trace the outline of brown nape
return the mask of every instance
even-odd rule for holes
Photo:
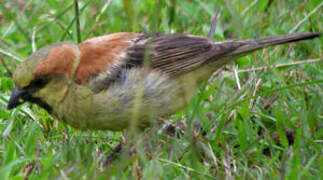
[[[66,44],[64,45],[57,46],[52,48],[48,54],[47,58],[40,62],[36,69],[34,73],[34,77],[51,77],[54,75],[64,75],[70,77],[71,77],[73,69],[74,64],[77,57],[75,51],[71,45]]]
[[[116,64],[122,59],[118,57],[123,55],[126,50],[131,46],[132,42],[131,42],[137,35],[133,33],[118,33],[109,35],[95,38],[88,40],[78,46],[81,53],[80,63],[76,71],[75,76],[75,83],[82,84],[88,82],[91,78],[101,73],[106,72],[111,65]]]

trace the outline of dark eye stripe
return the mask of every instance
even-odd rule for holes
[[[42,88],[48,83],[48,79],[43,77],[39,77],[35,78],[31,81],[29,85],[23,88],[24,89],[31,91],[33,91],[33,92],[38,90]]]

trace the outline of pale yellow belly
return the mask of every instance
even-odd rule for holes
[[[127,77],[127,81],[123,84],[112,86],[106,90],[96,94],[94,94],[87,88],[83,86],[76,86],[68,95],[69,102],[64,109],[60,109],[62,116],[58,118],[74,127],[82,129],[97,129],[117,131],[122,130],[131,126],[137,126],[142,127],[157,121],[158,117],[167,117],[183,109],[190,101],[203,81],[208,79],[212,72],[208,67],[205,66],[196,70],[179,76],[170,78],[159,72],[151,72],[142,78],[139,71],[130,71]]]

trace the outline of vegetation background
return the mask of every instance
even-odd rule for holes
[[[187,127],[183,133],[177,128],[178,137],[166,136],[164,126],[144,141],[139,139],[135,142],[137,149],[137,155],[120,157],[113,161],[106,161],[110,151],[118,142],[122,134],[103,131],[88,131],[84,132],[74,129],[55,120],[45,111],[34,105],[26,104],[10,112],[5,108],[13,85],[10,76],[15,67],[26,57],[39,48],[60,41],[68,41],[76,43],[80,40],[120,31],[182,33],[207,36],[212,16],[219,10],[220,18],[217,25],[215,40],[258,38],[271,35],[305,31],[322,32],[323,1],[319,0],[186,0],[108,0],[78,0],[80,28],[76,28],[78,23],[73,0],[67,0],[1,0],[0,5],[0,103],[0,179],[105,179],[109,177],[113,179],[283,179],[319,179],[323,177],[323,108],[322,103],[323,95],[322,38],[265,49],[242,58],[218,72],[202,88],[188,107],[172,117],[171,122]]]

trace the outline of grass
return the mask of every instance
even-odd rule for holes
[[[146,141],[138,139],[134,141],[137,151],[135,156],[122,155],[108,166],[103,165],[111,149],[118,143],[122,133],[115,133],[104,131],[89,131],[83,132],[58,122],[37,106],[27,104],[11,111],[5,109],[13,84],[10,74],[21,61],[38,48],[60,41],[68,41],[76,43],[78,40],[120,31],[161,31],[169,33],[190,33],[207,37],[211,20],[218,8],[220,15],[220,20],[217,24],[215,40],[255,38],[291,32],[310,31],[322,31],[322,4],[320,0],[303,1],[299,0],[265,1],[253,0],[225,1],[189,0],[144,1],[136,0],[111,1],[95,0],[79,0],[79,13],[76,17],[73,1],[66,0],[56,1],[52,0],[44,1],[39,0],[27,1],[0,1],[0,59],[8,68],[0,66],[0,130],[2,137],[0,141],[0,179],[105,179],[109,177],[113,179],[263,179],[319,179],[323,177],[323,108],[322,104],[323,94],[322,38],[265,49],[239,59],[205,83],[187,108],[172,117],[170,121],[189,127],[177,138],[164,136],[163,129],[155,131]],[[253,67],[266,67],[254,72]],[[305,61],[301,65],[297,61]]]

